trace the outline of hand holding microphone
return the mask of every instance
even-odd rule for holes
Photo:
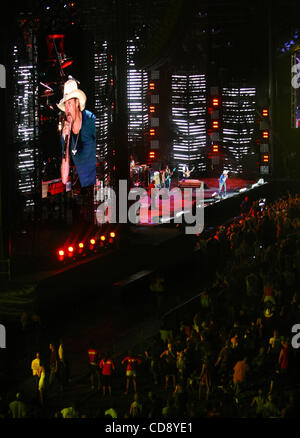
[[[69,152],[69,145],[71,130],[71,125],[72,124],[67,121],[65,121],[63,129],[62,134],[64,141],[64,149],[61,168],[61,176],[63,184],[66,184],[68,180],[69,176],[70,165]]]
[[[66,120],[65,119],[64,126],[62,132],[62,136],[64,141],[63,156],[64,157],[65,157],[68,150],[69,140],[70,140],[71,128],[71,123]]]
[[[71,127],[71,123],[66,120],[65,120],[63,129],[62,133],[64,141],[67,142],[69,135],[70,137]]]

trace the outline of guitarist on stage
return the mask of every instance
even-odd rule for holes
[[[189,178],[191,174],[194,170],[195,168],[193,167],[190,171],[189,168],[186,164],[183,169],[183,180],[181,181],[184,181]]]
[[[224,197],[226,197],[226,181],[228,177],[228,171],[226,170],[224,170],[219,179],[219,187],[218,194],[220,198],[220,195],[222,199],[221,191],[222,193],[222,189],[224,189],[223,194]]]
[[[176,169],[175,167],[172,172],[167,164],[164,172],[165,176],[165,189],[166,187],[169,191],[170,190],[171,184],[171,178],[173,174]]]

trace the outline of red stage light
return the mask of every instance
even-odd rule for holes
[[[61,66],[63,69],[69,67],[73,62],[73,60],[69,60],[71,59],[67,60],[64,60],[61,65]]]
[[[73,246],[69,246],[68,249],[68,253],[69,257],[72,257],[74,253],[74,247]]]
[[[83,253],[84,243],[82,242],[81,241],[78,245],[79,249],[78,251],[80,255],[81,254]]]
[[[219,146],[217,145],[213,145],[212,149],[213,147],[213,152],[219,152]]]
[[[114,238],[116,236],[115,232],[111,232],[110,235],[110,237]]]
[[[150,136],[155,136],[155,129],[151,128],[150,131]]]
[[[219,102],[219,98],[213,98],[212,100],[212,104],[214,107],[219,106],[220,100]]]
[[[264,163],[268,163],[269,161],[269,155],[265,154],[264,156],[263,154],[263,161]]]
[[[268,139],[269,137],[269,131],[263,131],[262,133],[262,137],[265,139]]]
[[[102,240],[100,241],[105,241],[106,239],[105,235],[101,235],[100,239]]]
[[[66,35],[62,34],[51,34],[53,35],[48,35],[49,38],[58,39],[64,39],[64,36]]]
[[[64,259],[65,254],[64,249],[63,251],[62,249],[58,251],[58,257],[60,261],[63,261]]]
[[[155,107],[156,106],[152,105],[149,107],[150,113],[154,113],[155,111]]]
[[[219,121],[218,120],[214,120],[212,123],[213,130],[214,129],[218,129],[219,127]]]
[[[268,117],[269,113],[269,112],[268,108],[263,108],[262,111],[262,116],[264,117]]]
[[[150,82],[149,85],[149,89],[151,90],[155,90],[155,83],[154,82]]]
[[[90,244],[89,249],[93,251],[95,250],[95,248],[96,240],[93,238],[90,239]]]

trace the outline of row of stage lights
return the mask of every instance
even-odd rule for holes
[[[116,233],[112,231],[107,235],[103,234],[99,237],[95,237],[85,242],[81,241],[78,243],[74,244],[61,248],[57,252],[58,261],[63,262],[73,260],[78,258],[96,253],[105,248],[111,247],[115,244],[116,238]]]

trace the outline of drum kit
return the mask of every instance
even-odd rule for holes
[[[130,173],[131,185],[134,187],[148,187],[148,186],[150,182],[150,173],[149,169],[150,169],[148,165],[144,164],[135,163],[135,165],[130,167]]]

